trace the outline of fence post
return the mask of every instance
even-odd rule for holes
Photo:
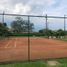
[[[66,30],[66,16],[64,14],[64,34]],[[65,38],[65,35],[64,36]]]
[[[28,61],[30,61],[30,26],[29,28],[30,24],[30,17],[28,15]]]
[[[45,19],[46,17],[46,36],[48,36],[48,28],[47,17],[47,13]]]
[[[2,22],[3,24],[4,22],[4,11],[3,11]]]

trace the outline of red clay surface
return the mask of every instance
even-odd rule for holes
[[[39,59],[43,59],[54,58],[67,57],[67,42],[65,41],[56,40],[43,38],[39,37],[31,37],[30,40],[30,56],[31,60]],[[23,60],[21,61],[28,60],[28,38],[26,37],[14,37],[12,38],[7,39],[3,40],[0,40],[0,62],[11,61],[20,61]]]

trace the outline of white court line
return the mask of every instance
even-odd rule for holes
[[[14,46],[16,49],[17,43],[17,38],[16,38]]]
[[[8,47],[12,40],[10,40],[9,42],[8,40],[7,46],[6,44],[5,48],[10,48]]]
[[[11,38],[10,42],[9,40],[5,47],[6,48],[11,48],[9,47],[8,47],[11,42],[14,38]]]
[[[17,38],[11,38],[13,39],[11,40],[10,40],[5,47],[6,48],[12,48],[7,46],[9,46],[9,45],[12,41],[14,39],[15,39],[14,48],[16,48],[17,44]]]

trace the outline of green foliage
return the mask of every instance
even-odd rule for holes
[[[47,67],[47,62],[43,61],[37,61],[31,62],[32,61],[28,62],[19,62],[8,64],[0,64],[0,67]],[[60,58],[58,59],[47,59],[49,60],[53,60],[59,62],[59,64],[54,66],[50,66],[53,67],[67,67],[67,58]]]
[[[58,29],[60,30],[57,30],[58,36],[64,36],[65,34],[65,33],[62,29]]]
[[[63,29],[60,29],[55,31],[47,29],[48,30],[44,29],[41,29],[43,30],[39,30],[39,33],[44,34],[46,36],[54,36],[58,37],[62,36],[67,35],[67,32],[62,30]]]
[[[6,23],[0,23],[0,37],[4,36],[2,37],[7,36],[9,36],[7,35],[11,33],[7,30],[9,30]]]
[[[21,34],[17,33],[12,33],[11,37],[12,36],[24,36],[22,37],[28,36],[28,33],[19,33]],[[43,36],[45,35],[37,32],[33,32],[35,33],[29,33],[29,36],[33,37],[34,36]]]
[[[19,63],[10,64],[0,65],[0,67],[47,67],[46,63],[42,61],[37,61],[39,62],[31,62]]]
[[[16,17],[14,21],[12,21],[11,26],[12,29],[14,33],[19,33],[28,32],[28,21],[24,20],[20,17]],[[32,32],[34,24],[32,23],[30,23],[29,26],[29,31]]]

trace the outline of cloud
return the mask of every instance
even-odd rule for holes
[[[67,1],[65,0],[1,0],[0,3],[0,12],[1,14],[4,10],[6,14],[7,13],[11,13],[22,14],[27,14],[40,15],[44,15],[48,14],[46,15],[60,16],[64,16],[64,13],[66,16],[67,10]],[[48,22],[52,22],[53,20],[49,20]],[[42,25],[39,23],[38,21],[39,25]],[[39,21],[39,20],[40,19],[36,20]],[[61,20],[58,21],[61,22]],[[34,20],[36,21],[35,18]],[[55,21],[56,21],[56,19],[54,20]],[[9,18],[9,17],[8,16],[8,18]],[[11,18],[11,20],[12,20],[12,19]],[[33,20],[33,22],[34,22],[34,21]],[[42,22],[42,21],[41,20],[41,22]],[[61,26],[61,25],[60,24],[60,26]]]
[[[29,14],[27,13],[31,11],[31,7],[29,5],[25,5],[21,3],[17,3],[19,4],[16,4],[13,10],[13,13],[24,14]]]
[[[17,0],[2,0],[4,1],[0,1],[0,12],[4,12],[3,11],[6,13],[13,13],[24,14],[28,14],[26,13],[30,12],[31,8],[28,4],[24,4],[25,1],[19,0],[21,1]]]
[[[44,8],[48,6],[50,6],[55,3],[55,0],[27,0],[29,1],[25,0],[2,0],[4,1],[0,1],[0,5],[1,9],[0,7],[0,12],[3,11],[5,11],[7,13],[16,13],[29,14],[42,14]]]
[[[55,0],[29,0],[28,3],[28,4],[33,5],[45,5],[49,6],[55,3]]]
[[[67,12],[66,8],[67,8],[66,2],[67,2],[66,0],[1,0],[0,3],[0,12],[6,11],[4,12],[7,13],[12,13],[25,14],[29,14],[42,15],[48,14],[51,15],[59,15],[66,14]]]
[[[63,0],[56,0],[55,4],[50,7],[49,6],[49,10],[47,7],[47,11],[45,11],[47,14],[52,15],[62,16],[67,13],[67,9],[66,11],[67,5],[66,3],[67,1]]]
[[[43,14],[43,10],[44,11],[48,8],[49,10],[49,7],[53,5],[55,2],[55,0],[29,0],[27,4],[29,4],[31,7],[32,8],[31,13],[33,13],[37,15],[42,15]]]

